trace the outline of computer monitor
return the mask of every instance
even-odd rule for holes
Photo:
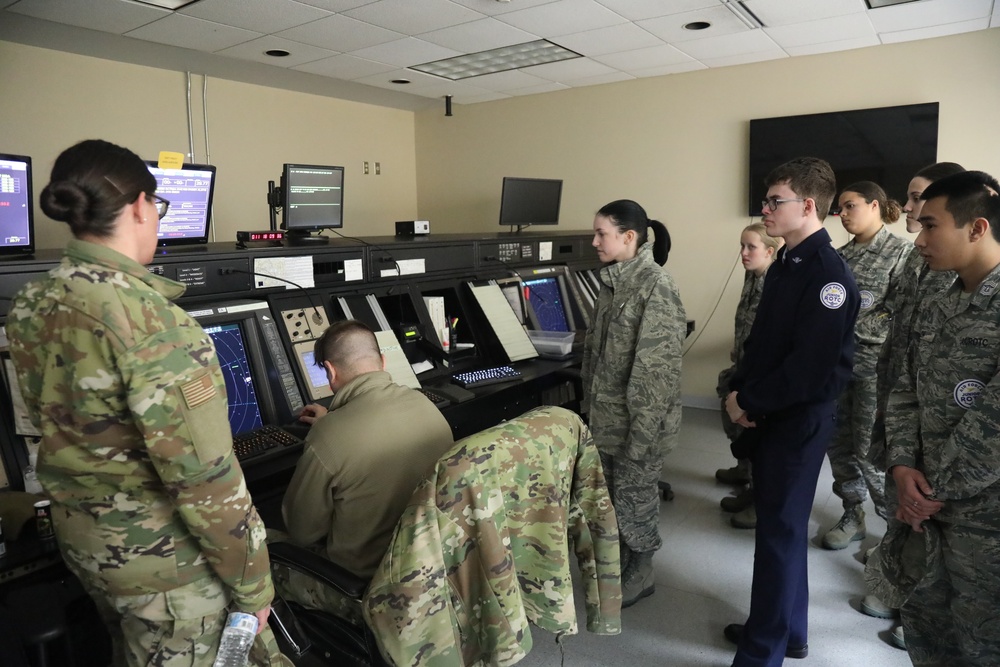
[[[34,250],[33,207],[31,169],[31,157],[0,153],[0,255],[30,255]]]
[[[225,383],[227,393],[230,425],[234,436],[256,429],[264,425],[253,373],[248,356],[244,333],[239,323],[229,323],[205,327],[215,346]]]
[[[511,177],[504,177],[501,200],[500,217],[500,224],[521,227],[531,225],[553,225],[558,224],[563,180]]]
[[[571,327],[572,317],[567,308],[568,297],[565,287],[560,280],[561,276],[552,275],[523,280],[525,293],[538,329],[543,331],[568,332],[575,330]]]
[[[330,228],[341,228],[343,224],[344,167],[294,164],[284,164],[281,180],[283,217],[283,226],[294,236],[308,236],[309,232]]]
[[[146,161],[147,166],[157,181],[157,194],[170,202],[167,215],[159,221],[158,240],[160,246],[195,244],[202,244],[208,241],[216,176],[216,169],[213,165],[183,164],[180,168],[168,169],[160,168],[156,161]]]
[[[333,395],[325,369],[315,364],[315,340],[297,342],[293,346],[296,360],[305,383],[310,400],[316,401]]]

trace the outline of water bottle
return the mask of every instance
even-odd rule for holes
[[[252,614],[241,612],[231,612],[228,616],[221,638],[220,644],[213,667],[246,667],[249,653],[256,633],[258,622],[257,617]]]

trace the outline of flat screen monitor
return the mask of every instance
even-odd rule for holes
[[[524,290],[537,322],[538,328],[543,331],[562,332],[568,332],[573,330],[570,325],[570,319],[567,315],[565,289],[556,275],[523,280]]]
[[[903,201],[909,181],[917,171],[937,161],[939,103],[925,103],[911,105],[750,120],[749,173],[749,215],[761,215],[761,202],[766,196],[765,178],[772,169],[793,158],[806,156],[821,158],[829,162],[836,175],[838,193],[851,184],[863,180],[872,181],[882,186],[890,197]]]
[[[213,340],[226,385],[229,421],[234,436],[262,427],[263,421],[242,327],[239,323],[227,323],[211,326],[205,326],[205,330]]]
[[[544,225],[553,225],[558,224],[563,180],[510,177],[504,177],[503,182],[500,213],[500,224],[513,226]]]
[[[0,255],[30,255],[34,250],[33,205],[31,170],[31,157],[0,153]]]
[[[291,231],[300,230],[305,232],[331,228],[341,228],[343,224],[344,167],[294,164],[284,164],[281,182],[283,202],[283,223],[285,228]]]
[[[154,161],[146,161],[147,166],[157,181],[157,194],[170,202],[166,216],[160,220],[158,230],[158,240],[160,246],[195,244],[207,243],[209,234],[216,177],[216,168],[211,165],[185,164],[176,169],[163,169]]]

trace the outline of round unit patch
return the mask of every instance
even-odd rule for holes
[[[973,379],[968,379],[960,382],[956,385],[953,394],[956,404],[965,409],[970,409],[974,404],[985,388],[985,384],[979,380]]]
[[[843,284],[832,282],[827,284],[821,289],[820,298],[822,304],[829,309],[838,309],[845,303],[847,296],[847,292]]]
[[[867,309],[874,305],[875,299],[873,293],[867,290],[861,290],[860,293],[860,307],[862,310]]]

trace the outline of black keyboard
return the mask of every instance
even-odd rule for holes
[[[452,375],[452,380],[457,384],[466,388],[471,388],[512,381],[521,378],[521,373],[507,365],[495,367],[475,370]]]
[[[300,444],[303,442],[300,438],[277,426],[267,425],[246,433],[233,437],[233,449],[239,461],[257,458],[282,449]]]
[[[421,387],[418,391],[426,396],[435,406],[440,408],[449,405],[450,403],[449,399],[438,393]]]

